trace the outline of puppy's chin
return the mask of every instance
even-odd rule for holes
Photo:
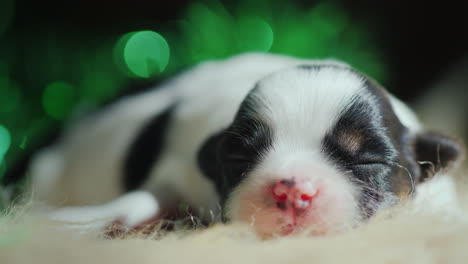
[[[271,196],[272,186],[271,182],[256,183],[247,181],[242,183],[232,193],[226,204],[227,210],[227,216],[233,221],[240,221],[249,224],[256,232],[261,237],[266,239],[281,236],[295,235],[299,234],[316,236],[327,235],[344,231],[356,226],[361,220],[360,211],[356,197],[355,189],[352,184],[338,176],[318,179],[320,193],[303,208],[299,208],[291,203],[279,206],[278,202]]]

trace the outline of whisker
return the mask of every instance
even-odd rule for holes
[[[407,195],[411,197],[414,194],[415,190],[415,185],[413,177],[410,171],[404,166],[396,162],[391,162],[391,164],[396,166],[404,170],[406,173],[409,179],[411,184],[411,188],[409,193]]]
[[[370,191],[374,194],[380,195],[383,196],[387,193],[382,191],[377,189],[377,187],[371,186],[368,185],[373,183],[369,182],[367,182],[360,179],[354,177],[350,177],[350,179],[353,183],[357,183],[361,189]],[[346,171],[345,174],[348,174],[353,172],[350,170],[348,170],[350,171]]]

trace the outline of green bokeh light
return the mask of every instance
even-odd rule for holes
[[[73,88],[70,84],[60,81],[50,83],[45,89],[42,98],[42,104],[45,111],[49,116],[55,119],[60,120],[67,116],[73,108],[75,99],[75,92]]]
[[[11,143],[11,137],[9,132],[7,128],[1,125],[0,126],[0,164],[2,164],[5,154],[7,153],[10,147]]]
[[[248,17],[243,17],[238,21],[238,25],[237,42],[239,51],[262,51],[264,52],[269,51],[273,43],[274,37],[273,31],[270,25],[266,21],[262,19],[257,17],[250,16]]]
[[[159,34],[153,31],[138,31],[140,32],[131,33],[124,36],[117,44],[117,46],[121,46],[124,42],[123,55],[123,60],[130,71],[138,77],[147,78],[163,72],[169,62],[170,52],[169,46],[166,40]]]
[[[182,43],[186,43],[185,49],[188,49],[186,59],[189,64],[197,63],[204,60],[224,58],[236,53],[235,20],[231,14],[226,10],[222,4],[216,1],[211,1],[207,4],[196,2],[191,4],[188,8],[184,18],[190,25],[187,31],[182,32],[180,40]]]
[[[117,67],[121,72],[130,77],[138,77],[129,70],[126,64],[124,56],[124,50],[127,43],[131,36],[132,36],[137,32],[130,32],[120,37],[114,46],[113,51],[113,56],[114,62]]]
[[[98,103],[115,95],[117,91],[118,86],[114,76],[110,73],[105,71],[99,71],[91,71],[85,74],[80,84],[80,95],[83,99],[85,101],[92,103]]]
[[[120,75],[118,69],[128,71],[124,64],[123,59],[119,62],[116,61],[117,57],[110,47],[107,45],[99,49],[91,63],[86,64],[86,60],[82,62],[82,72],[81,79],[76,82],[79,95],[79,106],[80,108],[85,105],[92,106],[97,106],[102,102],[115,96],[122,87],[122,81],[128,77]],[[123,58],[123,49],[121,49],[120,58]],[[112,61],[112,56],[114,56],[114,61]]]

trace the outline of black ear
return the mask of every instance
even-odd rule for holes
[[[447,171],[464,158],[464,148],[460,142],[449,137],[432,132],[426,132],[417,134],[414,143],[414,147],[416,159],[421,169],[420,181],[423,181],[438,172],[443,171]]]
[[[212,136],[207,139],[200,147],[197,158],[198,165],[202,173],[215,184],[218,192],[222,186],[222,177],[223,169],[220,155],[223,141],[224,143],[225,134],[224,132],[220,132]]]

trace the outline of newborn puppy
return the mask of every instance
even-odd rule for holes
[[[309,228],[313,234],[324,234],[343,230],[363,222],[379,210],[411,197],[417,184],[440,170],[446,170],[461,157],[461,148],[455,141],[437,134],[425,132],[412,112],[402,103],[390,95],[373,80],[344,64],[327,60],[303,60],[284,56],[261,54],[245,54],[222,61],[205,62],[152,90],[141,94],[121,99],[93,116],[72,123],[57,143],[36,155],[29,168],[32,179],[32,186],[37,197],[55,205],[97,205],[112,200],[129,191],[144,190],[151,192],[159,204],[159,214],[177,207],[181,200],[191,205],[201,218],[221,213],[225,220],[249,222],[260,235],[269,236],[274,234],[285,235]]]

